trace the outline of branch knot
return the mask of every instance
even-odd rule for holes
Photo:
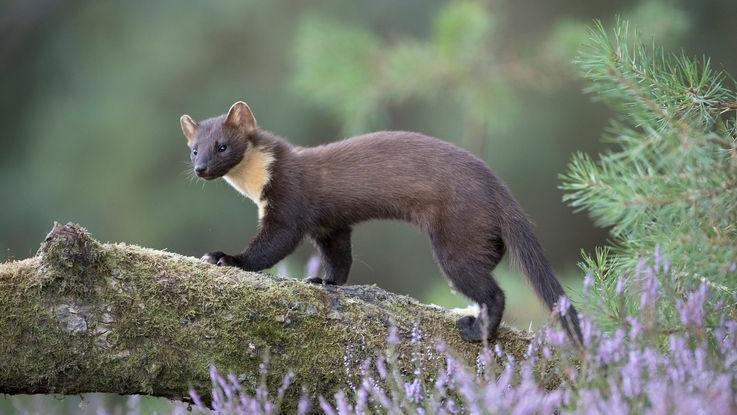
[[[89,272],[99,260],[101,247],[97,241],[93,240],[86,229],[77,224],[69,223],[63,225],[54,221],[54,226],[42,243],[38,253],[41,258],[43,266],[56,270],[64,276],[72,274],[80,276]]]

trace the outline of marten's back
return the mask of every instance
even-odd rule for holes
[[[422,225],[433,216],[460,203],[472,205],[475,209],[488,208],[493,201],[494,187],[498,181],[485,164],[469,152],[449,143],[419,133],[395,131],[382,131],[368,134],[316,147],[296,150],[304,166],[306,194],[312,209],[317,209],[323,217],[352,222],[376,218],[407,219]]]

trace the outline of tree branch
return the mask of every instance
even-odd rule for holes
[[[307,386],[309,394],[331,395],[348,381],[343,359],[348,347],[355,362],[383,352],[389,327],[397,326],[400,339],[397,352],[407,365],[412,349],[433,350],[435,342],[443,342],[472,364],[480,346],[462,341],[455,327],[456,314],[438,307],[423,305],[406,296],[394,295],[374,286],[327,287],[310,285],[296,280],[208,265],[190,257],[123,244],[102,244],[92,239],[86,230],[75,224],[55,225],[34,258],[0,264],[0,393],[65,393],[107,392],[125,394],[145,394],[185,400],[190,386],[205,394],[210,389],[208,367],[212,363],[222,372],[233,372],[251,392],[259,383],[258,367],[266,351],[271,355],[267,385],[275,391],[288,369],[295,373],[295,384]],[[501,326],[497,340],[504,349],[521,359],[531,336]],[[416,323],[423,336],[420,345],[411,345],[410,332]],[[428,358],[430,364],[442,364],[440,355]],[[292,395],[299,395],[299,387],[292,388]]]

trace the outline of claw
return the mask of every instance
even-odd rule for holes
[[[222,257],[217,261],[217,265],[220,266],[236,266],[235,262],[232,257],[226,255]]]
[[[216,264],[218,260],[209,254],[205,254],[199,259],[203,262],[211,264]]]

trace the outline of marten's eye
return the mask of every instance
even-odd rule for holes
[[[222,144],[218,146],[218,152],[224,152],[227,148],[228,147],[224,144]]]
[[[198,153],[197,149],[195,148],[196,149],[192,149],[192,154],[196,156]]]

